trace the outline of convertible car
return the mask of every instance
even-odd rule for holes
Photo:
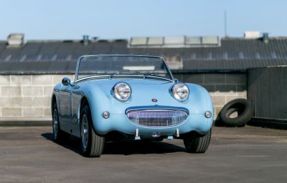
[[[98,157],[102,154],[105,143],[109,141],[124,140],[144,140],[183,139],[187,152],[200,153],[204,153],[207,149],[210,143],[213,120],[213,107],[211,99],[207,91],[202,87],[198,85],[189,83],[183,83],[174,78],[162,57],[134,55],[87,55],[79,58],[77,62],[75,77],[73,81],[68,78],[63,78],[62,83],[57,84],[54,89],[52,97],[52,120],[53,137],[55,141],[64,140],[63,135],[68,133],[81,139],[81,151],[84,156],[93,157]]]

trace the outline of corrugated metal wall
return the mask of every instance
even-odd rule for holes
[[[252,69],[248,71],[248,99],[251,100],[254,106],[255,110],[254,118],[268,119],[277,120],[282,120],[287,123],[287,67],[271,67],[273,68],[268,68]]]

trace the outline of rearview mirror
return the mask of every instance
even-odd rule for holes
[[[71,84],[71,80],[69,78],[65,77],[62,79],[62,84],[65,86],[67,86]]]

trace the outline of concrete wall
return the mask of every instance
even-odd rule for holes
[[[201,73],[197,74],[175,74],[175,77],[181,81],[186,82],[196,83],[201,85],[207,89],[212,97],[216,115],[220,112],[221,108],[228,102],[234,99],[239,98],[247,98],[247,90],[246,92],[247,84],[247,77],[245,73],[218,73],[214,74],[210,73]]]
[[[0,75],[0,121],[21,120],[50,120],[51,118],[50,106],[52,90],[55,84],[61,81],[63,77],[62,75]]]
[[[264,119],[281,120],[286,124],[287,118],[287,77],[287,67],[278,67],[276,68],[269,68],[253,69],[249,70],[248,75],[248,97],[253,104],[255,111],[254,118]]]
[[[50,103],[53,86],[60,81],[65,76],[72,78],[74,77],[70,75],[0,75],[0,121],[15,121],[19,120],[23,121],[38,120],[51,120]],[[218,113],[224,104],[235,98],[246,98],[246,74],[230,74],[224,73],[222,74],[175,74],[175,77],[184,82],[191,82],[200,84],[207,88],[211,95],[214,103],[216,112]]]

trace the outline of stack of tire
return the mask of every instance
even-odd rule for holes
[[[238,127],[242,127],[246,125],[246,123],[250,121],[252,117],[253,113],[253,108],[250,101],[249,101],[245,99],[236,99],[229,102],[223,107],[218,116],[217,122],[217,126],[223,126]],[[236,113],[237,114],[234,118],[232,115],[234,115]]]

